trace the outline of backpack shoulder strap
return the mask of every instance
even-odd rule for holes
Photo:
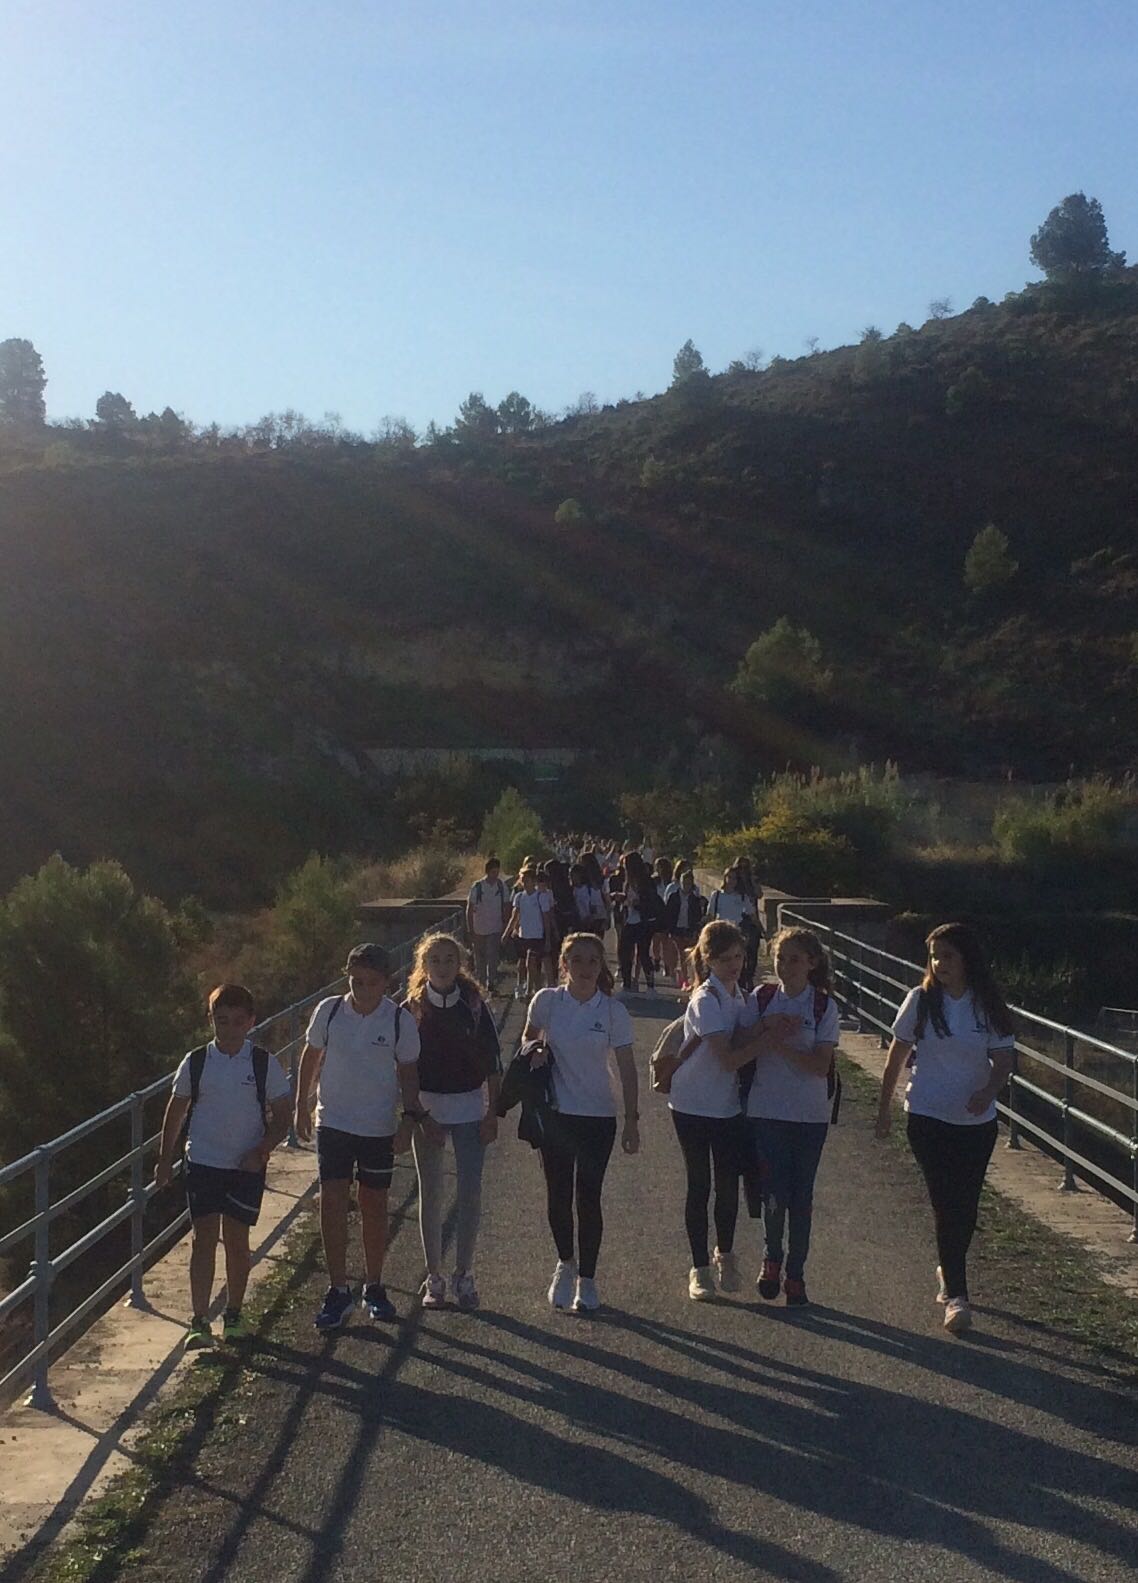
[[[191,1113],[199,1098],[201,1081],[208,1052],[208,1046],[202,1046],[193,1050],[190,1054],[190,1105]]]
[[[718,919],[718,907],[720,895],[719,889],[715,889],[712,893],[708,907],[708,912],[711,919]]]
[[[813,1005],[815,1025],[816,1029],[820,1024],[830,1004],[830,995],[826,990],[816,987],[815,989]]]
[[[764,983],[757,986],[755,993],[759,1014],[762,1015],[767,1010],[778,991],[778,984]]]
[[[271,1058],[269,1050],[259,1046],[253,1046],[251,1054],[258,1101],[263,1121],[267,1131],[267,1086],[268,1064]]]

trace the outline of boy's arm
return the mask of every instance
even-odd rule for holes
[[[271,1103],[268,1124],[263,1139],[242,1158],[239,1168],[244,1171],[263,1172],[267,1166],[269,1157],[278,1144],[282,1142],[287,1135],[293,1112],[291,1096],[285,1095]]]
[[[157,1187],[162,1188],[170,1183],[183,1125],[190,1108],[190,1098],[182,1098],[172,1094],[167,1106],[164,1117],[159,1154],[156,1164],[154,1180]]]
[[[324,1054],[322,1049],[306,1043],[300,1061],[297,1078],[294,1125],[298,1141],[310,1142],[313,1134],[313,1119],[310,1092]]]

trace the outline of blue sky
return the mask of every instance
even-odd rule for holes
[[[1130,0],[790,0],[524,2],[271,0],[0,0],[0,335],[32,338],[46,362],[50,416],[89,416],[104,389],[120,390],[142,411],[170,405],[199,422],[243,423],[289,406],[369,432],[384,413],[447,423],[472,388],[496,401],[513,388],[554,412],[588,389],[604,401],[666,387],[675,350],[690,336],[714,370],[755,347],[795,357],[812,335],[825,347],[854,341],[865,324],[922,323],[931,298],[999,297],[1033,277],[1027,240],[1056,201],[1080,188],[1103,201],[1113,245],[1138,260],[1138,5]]]

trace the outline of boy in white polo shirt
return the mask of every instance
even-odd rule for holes
[[[496,986],[502,934],[509,920],[511,910],[508,890],[500,875],[500,859],[491,855],[485,862],[484,877],[473,885],[469,893],[466,914],[468,935],[472,946],[476,976],[488,993],[493,993]]]
[[[185,1184],[192,1225],[190,1279],[193,1314],[184,1345],[189,1352],[213,1345],[209,1316],[219,1233],[225,1248],[227,1304],[222,1331],[224,1341],[244,1340],[249,1333],[240,1313],[250,1269],[249,1229],[259,1217],[268,1156],[287,1133],[292,1108],[289,1082],[278,1061],[248,1041],[256,1019],[252,994],[240,984],[223,984],[212,990],[207,1004],[215,1038],[205,1047],[188,1053],[179,1065],[165,1116],[154,1182],[160,1188],[169,1184],[184,1128],[186,1136]]]
[[[395,1154],[409,1150],[413,1125],[420,1125],[428,1141],[442,1145],[446,1135],[420,1104],[418,1075],[419,1035],[415,1019],[388,999],[389,957],[382,946],[370,942],[355,947],[347,958],[348,995],[328,997],[317,1004],[308,1028],[298,1074],[295,1128],[301,1142],[312,1138],[311,1090],[319,1073],[315,1126],[320,1185],[320,1224],[330,1284],[314,1324],[322,1332],[342,1326],[355,1303],[347,1275],[347,1232],[349,1199],[353,1175],[357,1181],[365,1268],[364,1305],[373,1320],[395,1320],[398,1316],[381,1280],[388,1234],[388,1196]],[[401,1102],[402,1121],[396,1124]]]

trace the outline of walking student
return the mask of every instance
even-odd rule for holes
[[[741,1059],[731,1045],[736,1028],[751,1026],[755,1008],[737,985],[745,960],[745,941],[737,925],[720,920],[704,925],[692,954],[692,966],[697,982],[684,1016],[684,1052],[670,1082],[669,1104],[686,1171],[685,1225],[690,1246],[689,1296],[696,1302],[715,1297],[715,1274],[723,1292],[737,1292],[741,1285],[734,1244],[745,1142],[738,1068],[749,1056]],[[714,1183],[715,1251],[709,1254],[708,1205]]]
[[[347,1272],[348,1208],[353,1175],[357,1181],[365,1273],[362,1301],[371,1319],[389,1321],[398,1317],[381,1279],[388,1235],[388,1196],[395,1156],[410,1148],[413,1124],[422,1126],[431,1142],[439,1144],[444,1136],[420,1102],[418,1074],[419,1034],[415,1019],[386,996],[391,971],[387,951],[379,944],[367,943],[355,946],[347,957],[348,994],[322,999],[312,1013],[298,1072],[295,1129],[300,1141],[310,1141],[313,1130],[311,1095],[316,1083],[315,1131],[320,1187],[320,1226],[330,1284],[314,1323],[321,1332],[343,1325],[355,1303]]]
[[[579,861],[570,869],[570,877],[577,914],[579,918],[581,931],[594,934],[603,941],[608,925],[607,901],[602,884],[595,883],[584,863]]]
[[[287,1134],[292,1108],[289,1082],[276,1058],[249,1042],[256,1015],[251,993],[244,986],[226,982],[210,992],[207,1009],[214,1038],[205,1046],[186,1055],[178,1067],[164,1119],[154,1183],[160,1188],[169,1184],[181,1142],[185,1135],[185,1186],[192,1227],[190,1286],[192,1318],[183,1343],[186,1352],[209,1348],[214,1340],[209,1317],[219,1235],[225,1248],[226,1306],[221,1329],[224,1342],[244,1340],[249,1333],[241,1312],[251,1266],[249,1232],[259,1216],[269,1155]]]
[[[955,1334],[968,1329],[972,1321],[966,1270],[967,1254],[976,1226],[981,1188],[997,1136],[996,1097],[1007,1082],[1013,1064],[1015,1047],[1013,1015],[992,976],[976,934],[964,924],[952,923],[936,927],[927,938],[928,962],[922,984],[909,992],[898,1011],[883,1078],[876,1134],[881,1139],[890,1133],[892,1096],[903,1065],[912,1062],[905,1098],[908,1141],[924,1177],[934,1215],[938,1253],[937,1302],[944,1304],[944,1328]]]
[[[771,1301],[783,1290],[788,1306],[804,1306],[808,1301],[804,1276],[812,1225],[814,1185],[830,1123],[832,1106],[829,1077],[839,1036],[839,1008],[831,992],[828,957],[817,935],[804,928],[783,928],[772,941],[772,958],[778,984],[762,984],[753,994],[757,1028],[769,1036],[755,1045],[756,1063],[747,1098],[747,1127],[751,1149],[758,1156],[763,1182],[764,1258],[757,1284],[760,1297]],[[785,1275],[783,1279],[784,1232],[787,1236]]]
[[[483,878],[473,885],[469,893],[466,912],[467,930],[474,956],[475,976],[488,993],[493,994],[496,988],[502,937],[509,920],[511,909],[508,890],[501,876],[501,866],[498,857],[490,856],[485,861]]]
[[[682,990],[688,989],[691,981],[690,954],[696,943],[703,917],[705,904],[695,883],[693,872],[687,867],[669,887],[665,899],[665,923],[673,948],[675,964],[675,986]]]
[[[595,1277],[603,1233],[602,1186],[617,1132],[617,1110],[609,1059],[615,1057],[623,1101],[622,1150],[629,1155],[639,1150],[638,1080],[634,1061],[632,1022],[626,1007],[613,997],[613,982],[600,941],[593,934],[575,933],[563,942],[560,957],[563,985],[542,990],[530,1005],[523,1040],[542,1039],[551,1057],[554,1105],[549,1132],[540,1150],[546,1185],[548,1219],[559,1258],[547,1294],[551,1307],[589,1314],[600,1306]]]
[[[418,944],[403,1006],[418,1024],[420,1098],[443,1133],[441,1142],[431,1142],[417,1126],[412,1142],[419,1183],[419,1223],[427,1274],[422,1288],[424,1309],[445,1305],[447,1285],[442,1266],[442,1238],[445,1142],[449,1135],[453,1148],[457,1178],[455,1256],[450,1295],[459,1309],[470,1311],[480,1305],[473,1269],[481,1211],[481,1186],[485,1148],[498,1137],[496,1107],[501,1076],[500,1046],[494,1020],[476,981],[464,970],[460,941],[442,933],[425,936]]]
[[[527,864],[519,874],[520,888],[514,891],[512,911],[503,938],[516,937],[518,954],[516,999],[532,999],[541,986],[543,960],[549,951],[552,937],[552,920],[553,898],[549,889],[538,889],[537,869]]]
[[[639,853],[630,850],[623,859],[624,879],[619,898],[624,912],[618,938],[618,958],[624,991],[632,991],[638,982],[634,976],[634,957],[643,973],[646,992],[655,995],[655,980],[650,948],[657,921],[663,916],[663,905],[651,873]]]

